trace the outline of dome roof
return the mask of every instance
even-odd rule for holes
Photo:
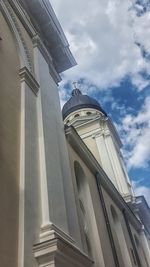
[[[100,104],[96,100],[92,98],[87,95],[82,95],[81,91],[78,89],[74,89],[72,92],[72,97],[67,101],[63,107],[62,111],[63,119],[64,119],[71,113],[77,110],[79,110],[85,108],[92,108],[100,111],[104,114],[107,115],[103,109],[101,108]]]

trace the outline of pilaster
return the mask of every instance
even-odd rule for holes
[[[30,72],[26,67],[23,67],[20,71],[19,73],[21,82],[21,110],[20,133],[20,175],[19,198],[19,241],[18,262],[20,267],[24,267],[24,261],[25,255],[24,257],[25,241],[25,228],[26,226],[25,217],[28,218],[28,214],[27,216],[25,209],[26,201],[25,191],[26,193],[26,187],[28,183],[28,178],[30,179],[27,174],[26,170],[30,171],[30,165],[29,167],[27,163],[28,151],[28,145],[27,138],[26,138],[30,131],[30,133],[31,139],[35,139],[35,135],[33,129],[29,128],[30,120],[32,120],[32,117],[36,118],[36,100],[39,89],[39,86],[37,82]],[[35,173],[34,172],[35,170],[33,165],[32,176],[34,177]],[[34,130],[36,131],[34,124],[36,124],[36,119],[34,123],[33,126]],[[29,95],[32,96],[30,101],[28,101],[29,99]],[[30,108],[32,104],[32,111]],[[34,148],[34,143],[33,146]],[[31,149],[33,152],[32,148]]]
[[[61,78],[59,74],[57,73],[53,64],[53,60],[49,52],[48,52],[41,39],[38,35],[35,35],[32,40],[33,40],[33,46],[34,48],[38,48],[41,53],[47,62],[47,63],[49,66],[50,73],[52,76],[54,80],[57,84],[61,81]]]
[[[45,48],[38,36],[33,39],[34,45],[34,66],[36,78],[40,85],[40,90],[38,95],[37,104],[38,132],[39,163],[40,177],[40,190],[41,212],[41,225],[39,237],[41,243],[46,240],[49,240],[51,233],[54,229],[61,233],[68,240],[73,241],[70,237],[67,209],[64,184],[64,179],[69,179],[68,168],[65,175],[62,166],[64,162],[67,167],[67,159],[62,159],[61,155],[63,149],[63,156],[66,152],[66,148],[64,132],[59,103],[58,90],[57,86],[52,76],[49,68],[49,64],[52,64],[52,59]]]

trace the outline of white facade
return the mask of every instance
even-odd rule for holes
[[[0,0],[0,7],[0,133],[1,138],[0,153],[0,172],[1,176],[0,183],[1,192],[0,197],[0,229],[1,233],[0,246],[0,266],[10,267],[88,267],[92,266],[97,267],[112,267],[150,267],[148,246],[149,235],[123,199],[118,191],[125,196],[132,196],[129,182],[123,170],[117,152],[118,141],[109,121],[101,120],[101,114],[94,111],[92,120],[87,116],[80,133],[87,146],[82,142],[80,137],[72,127],[68,127],[65,131],[61,113],[57,86],[60,80],[60,73],[76,64],[68,45],[66,38],[48,0]],[[139,203],[139,209],[142,215],[143,205],[146,209],[144,214],[149,214],[142,199]],[[115,229],[120,229],[122,243],[118,239]],[[109,163],[113,164],[107,173],[108,162],[105,158],[109,158]],[[123,247],[119,248],[119,243],[124,245],[126,249],[123,256]],[[136,248],[134,234],[139,241]],[[116,187],[114,187],[109,178],[109,174]],[[103,131],[103,142],[99,139]],[[103,145],[103,156],[99,147]],[[111,207],[115,210],[116,214],[114,217]],[[93,154],[89,151],[88,146],[92,149]],[[144,254],[145,262],[140,256]],[[125,264],[127,258],[130,265]]]

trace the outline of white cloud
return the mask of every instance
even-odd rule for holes
[[[140,91],[149,85],[149,80],[143,77],[140,73],[145,72],[150,75],[150,62],[143,57],[143,51],[148,54],[150,53],[150,44],[149,40],[150,32],[150,12],[145,13],[141,16],[137,16],[137,12],[142,11],[143,7],[139,4],[133,9],[134,0],[94,0],[90,1],[84,0],[63,0],[50,0],[64,29],[67,36],[72,50],[79,65],[66,72],[63,78],[63,82],[61,94],[62,104],[66,100],[67,92],[63,88],[64,83],[69,80],[71,82],[84,77],[83,92],[87,92],[89,87],[93,86],[91,90],[96,87],[100,89],[110,87],[115,85],[119,85],[123,78],[127,76],[131,78],[132,84]],[[129,115],[124,115],[125,108],[120,109],[124,118],[122,124],[122,128],[125,134],[125,144],[128,144],[129,150],[126,150],[126,157],[128,160],[128,167],[133,168],[145,167],[148,162],[150,154],[150,107],[150,98],[147,98],[143,107],[137,116]]]
[[[150,44],[149,40],[150,32],[150,11],[143,13],[144,9],[141,4],[136,4],[136,8],[132,8],[137,0],[94,0],[90,1],[84,0],[50,0],[53,7],[64,30],[70,45],[72,51],[78,64],[77,66],[65,72],[63,78],[60,92],[61,104],[62,106],[68,97],[68,93],[64,88],[66,83],[76,81],[81,78],[84,79],[82,90],[84,93],[90,91],[106,89],[115,86],[119,86],[121,81],[126,77],[130,77],[133,86],[137,88],[139,92],[149,85],[149,79],[143,77],[142,72],[150,76],[150,59],[146,57],[150,55]],[[147,166],[150,156],[150,97],[146,100],[140,112],[135,116],[124,108],[120,107],[120,112],[124,119],[119,127],[127,148],[124,154],[128,163],[128,168],[142,168]],[[148,198],[149,190],[145,187],[136,187],[135,191],[139,194],[144,193]],[[146,4],[148,0],[140,1]],[[142,16],[137,15],[141,12]],[[109,98],[112,97],[110,93]],[[103,102],[109,100],[105,99]]]
[[[148,54],[150,51],[150,45],[149,41],[150,29],[150,12],[143,14],[143,16],[137,16],[135,10],[131,8],[135,0],[94,0],[90,1],[84,0],[63,0],[50,0],[53,6],[61,23],[69,41],[71,49],[79,65],[69,70],[65,74],[65,79],[70,81],[77,80],[81,78],[88,80],[90,84],[96,85],[100,89],[118,85],[127,74],[131,79],[134,85],[141,90],[149,83],[143,79],[140,73],[144,71],[150,74],[150,63],[143,58],[140,47],[135,44],[135,41],[143,46]],[[138,8],[142,8],[140,5]]]
[[[142,78],[144,77],[140,74],[138,73],[136,74],[132,77],[131,78],[132,83],[140,92],[142,90],[149,85],[149,80]]]
[[[122,123],[119,129],[123,138],[123,143],[128,145],[127,149],[124,154],[127,160],[128,167],[131,168],[137,168],[146,167],[150,159],[150,97],[147,97],[141,109],[137,115],[138,116],[136,116],[129,114],[125,115],[123,119],[122,118]]]

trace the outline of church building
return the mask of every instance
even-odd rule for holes
[[[1,190],[0,199],[0,266],[9,267],[150,267],[150,208],[143,196],[135,196],[126,169],[121,151],[122,143],[113,122],[97,101],[89,96],[85,95],[75,86],[69,99],[64,106],[61,113],[58,90],[58,85],[61,80],[60,74],[74,66],[76,62],[70,50],[69,45],[59,22],[48,0],[0,0],[0,138],[0,186]]]

